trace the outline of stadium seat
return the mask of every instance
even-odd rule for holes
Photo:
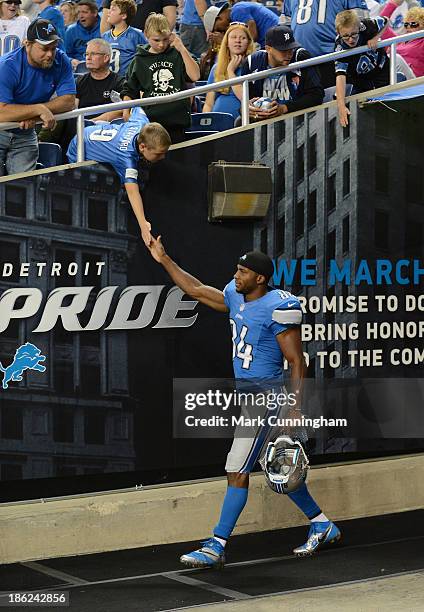
[[[76,67],[74,73],[77,74],[85,74],[89,72],[89,71],[86,66],[85,62],[80,62]]]
[[[191,127],[187,131],[191,132],[198,131],[206,131],[219,132],[234,128],[234,119],[232,115],[228,113],[211,112],[209,113],[194,113],[191,115],[192,123]]]
[[[332,86],[325,89],[324,90],[324,96],[323,103],[325,103],[330,102],[336,99],[336,86]],[[352,94],[353,85],[349,83],[346,83],[345,89],[345,93],[346,97]]]
[[[201,113],[203,108],[204,100],[202,100],[200,96],[194,96],[192,104],[192,112],[195,113]]]
[[[39,142],[39,150],[38,163],[42,164],[42,166],[46,168],[63,164],[62,163],[62,150],[59,144],[53,143],[43,142]]]
[[[397,83],[403,82],[407,80],[407,77],[401,72],[397,72],[396,75],[397,79]]]

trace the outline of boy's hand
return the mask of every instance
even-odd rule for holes
[[[177,51],[181,52],[185,47],[181,40],[179,36],[175,34],[171,34],[170,37],[170,46],[175,48]]]
[[[349,109],[344,105],[338,108],[339,116],[339,121],[342,128],[347,127],[349,120],[348,122],[348,117],[350,113]]]
[[[373,38],[372,37],[369,41],[368,39],[367,45],[370,49],[375,50],[376,50],[378,42],[379,42],[379,33],[378,35]]]
[[[126,122],[128,122],[130,117],[131,109],[132,108],[128,108],[123,110],[123,120]]]
[[[150,232],[151,230],[151,224],[147,221],[146,221],[142,224],[141,228],[142,238],[146,246],[149,247],[150,244],[152,240],[152,237]]]

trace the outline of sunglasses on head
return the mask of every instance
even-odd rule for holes
[[[414,28],[415,27],[419,27],[419,23],[414,21],[409,22],[407,21],[405,22],[404,23],[404,27],[410,27]]]
[[[234,21],[236,22],[230,22],[229,26],[240,26],[245,28],[248,29],[247,25],[243,22]]]

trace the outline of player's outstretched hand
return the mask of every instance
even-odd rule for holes
[[[148,247],[149,249],[153,258],[160,264],[163,257],[166,253],[163,245],[161,241],[161,236],[158,236],[157,240],[153,237],[151,237],[150,245],[149,243]]]

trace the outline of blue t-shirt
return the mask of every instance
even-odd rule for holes
[[[98,17],[95,25],[91,28],[86,28],[81,25],[79,21],[69,26],[65,33],[65,43],[67,55],[73,59],[76,59],[80,61],[85,61],[85,54],[87,43],[92,39],[101,37],[100,28],[100,17]]]
[[[129,122],[121,124],[104,123],[94,126],[85,127],[84,132],[85,159],[111,164],[118,175],[122,184],[129,183],[137,183],[138,175],[138,165],[140,158],[137,141],[139,133],[143,126],[150,122],[142,108],[133,109]],[[77,161],[77,150],[76,137],[74,137],[69,146],[67,153],[68,160],[72,163]]]
[[[129,26],[126,30],[117,36],[113,36],[112,29],[106,32],[101,36],[112,46],[112,54],[110,66],[111,70],[123,76],[125,76],[127,69],[135,54],[137,45],[142,44],[147,44],[147,40],[141,30]]]
[[[257,41],[261,48],[264,48],[265,44],[265,35],[267,30],[278,25],[279,23],[279,18],[275,13],[259,3],[242,1],[242,2],[235,3],[231,9],[231,14],[230,21],[246,23],[250,20],[254,20],[256,24],[258,35]]]
[[[310,52],[312,56],[317,56],[333,52],[336,35],[335,26],[335,19],[337,14],[342,11],[352,9],[360,9],[367,10],[366,0],[311,0],[307,2],[303,0],[285,0],[283,6],[283,14],[291,18],[291,27],[294,33],[295,39],[306,49]]]
[[[50,21],[54,26],[56,28],[57,32],[61,39],[58,45],[60,49],[65,50],[65,32],[66,30],[63,17],[60,9],[55,6],[49,6],[44,9],[38,14],[37,19],[45,19]]]
[[[277,323],[273,318],[274,311],[301,310],[300,304],[297,298],[288,292],[279,290],[271,290],[261,298],[249,302],[245,301],[244,296],[236,291],[234,279],[224,288],[224,300],[230,311],[229,315],[233,342],[233,366],[235,379],[272,379],[281,378],[282,374],[283,357],[276,336],[280,333],[294,326],[293,325]]]
[[[224,94],[218,91],[213,92],[215,96],[212,112],[219,112],[230,113],[236,120],[240,113],[240,101],[234,93],[231,87],[228,94]],[[212,68],[208,79],[207,84],[215,83],[215,79],[216,63]],[[235,72],[236,76],[241,76],[241,65]]]
[[[8,104],[32,104],[48,102],[54,93],[58,96],[77,93],[70,60],[62,50],[57,50],[52,67],[48,69],[36,68],[29,65],[25,47],[21,47],[1,57],[0,58],[0,102]]]
[[[185,25],[191,25],[202,26],[203,22],[197,12],[195,5],[194,0],[185,0],[182,17],[181,18],[181,23]],[[205,0],[208,8],[211,6],[211,0]]]

